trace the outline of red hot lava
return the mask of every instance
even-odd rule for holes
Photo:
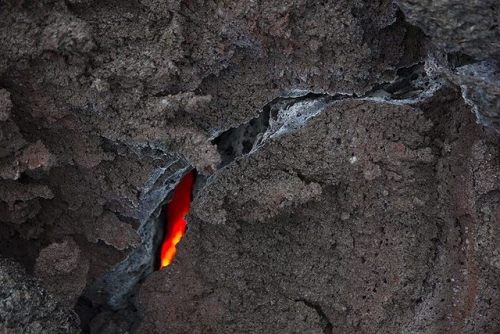
[[[162,245],[160,257],[161,260],[160,269],[171,264],[176,253],[176,245],[178,244],[185,232],[187,223],[185,217],[189,211],[192,198],[192,193],[195,177],[195,172],[192,171],[183,177],[175,189],[171,201],[167,204],[166,215],[167,223],[164,240]]]

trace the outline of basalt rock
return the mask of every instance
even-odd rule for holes
[[[422,28],[427,35],[431,36],[438,46],[443,48],[449,53],[462,53],[479,60],[500,57],[500,27],[498,23],[498,16],[500,12],[500,4],[494,0],[484,0],[469,2],[454,0],[396,0],[408,21]]]
[[[0,3],[0,255],[15,259],[66,307],[75,307],[83,330],[92,333],[251,333],[416,332],[493,333],[500,330],[498,284],[498,177],[499,84],[498,5],[488,0],[470,2],[389,0],[268,1],[136,0],[128,1],[60,0],[23,1],[7,0]],[[158,272],[159,250],[165,231],[164,209],[179,179],[194,168],[198,173],[187,231],[172,266]]]
[[[29,334],[42,333],[80,333],[78,318],[71,310],[66,308],[59,303],[58,299],[53,296],[42,287],[39,281],[28,275],[20,265],[9,259],[0,258],[0,331],[3,333],[25,333]]]
[[[269,139],[248,155],[238,158],[211,177],[195,199],[189,230],[173,266],[148,278],[141,289],[140,299],[145,317],[140,328],[139,333],[159,331],[182,333],[239,333],[251,328],[251,332],[320,333],[370,333],[379,331],[437,333],[450,329],[454,331],[493,333],[498,328],[498,284],[491,280],[496,271],[480,264],[488,257],[479,250],[492,247],[496,235],[484,232],[497,210],[500,173],[497,136],[476,124],[458,92],[443,89],[430,99],[411,105],[373,99],[347,99],[319,104],[317,114],[296,128],[278,126],[266,135]],[[292,106],[306,113],[309,101]],[[279,110],[282,115],[291,114],[286,110]]]
[[[500,14],[500,6],[498,2],[493,0],[485,0],[470,2],[451,0],[440,0],[436,1],[422,0],[411,1],[403,0],[396,0],[408,21],[420,27],[432,39],[438,50],[442,51],[441,57],[446,59],[441,62],[440,71],[446,74],[450,80],[462,88],[463,97],[472,108],[480,123],[494,128],[500,132],[499,120],[500,116],[500,72],[499,68],[500,56],[500,27],[498,21]]]
[[[54,243],[41,250],[35,266],[35,274],[42,279],[47,289],[59,298],[63,303],[69,307],[73,307],[85,287],[87,281],[86,276],[89,269],[89,260],[82,257],[81,251],[77,244],[71,239],[67,239],[60,243]]]

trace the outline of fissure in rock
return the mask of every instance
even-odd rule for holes
[[[160,269],[161,269],[171,264],[176,254],[176,246],[181,240],[186,230],[187,224],[185,217],[188,213],[192,199],[192,194],[196,173],[195,171],[191,171],[184,176],[174,190],[171,200],[167,205],[166,214],[166,226],[164,234],[164,239],[160,251]]]

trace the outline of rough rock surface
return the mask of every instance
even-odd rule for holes
[[[432,99],[410,106],[370,99],[351,99],[328,102],[322,112],[298,128],[269,134],[270,139],[252,153],[236,160],[214,175],[196,197],[187,235],[173,266],[150,276],[142,287],[140,297],[145,317],[138,332],[207,333],[338,333],[415,333],[439,333],[450,329],[457,333],[493,333],[500,328],[498,320],[500,285],[491,279],[498,274],[481,249],[486,249],[496,255],[494,218],[498,212],[498,193],[500,189],[498,138],[475,124],[471,114],[457,92],[440,91]],[[309,189],[317,189],[312,197]]]
[[[494,127],[500,134],[500,62],[491,60],[462,66],[457,68],[456,73],[453,77],[455,81],[462,89],[463,97],[466,102],[471,106],[477,117],[479,122],[486,125]]]
[[[0,333],[22,334],[55,333],[80,333],[76,314],[61,305],[58,300],[47,292],[36,279],[27,275],[20,265],[10,260],[0,257]]]
[[[462,88],[463,97],[472,107],[480,123],[496,128],[500,133],[500,27],[499,23],[500,11],[500,3],[495,0],[467,1],[453,0],[396,0],[409,22],[419,26],[426,34],[430,36],[440,51],[445,52],[440,56],[447,59],[441,62],[439,71],[446,73],[450,80]]]
[[[86,277],[89,267],[89,260],[81,257],[81,251],[77,244],[71,239],[67,239],[60,243],[54,243],[41,250],[36,262],[35,271],[36,275],[42,279],[47,287],[47,289],[55,295],[69,307],[73,307],[86,285]]]
[[[66,306],[75,305],[84,331],[95,333],[141,332],[146,333],[254,333],[413,332],[494,333],[499,330],[498,260],[498,221],[500,104],[498,3],[493,0],[464,1],[448,0],[207,1],[201,0],[0,0],[0,255],[14,259],[43,281],[43,285]],[[173,266],[155,273],[164,224],[163,209],[177,181],[193,167],[199,172],[188,231]]]
[[[461,52],[480,60],[500,57],[500,29],[498,18],[500,11],[500,4],[494,0],[467,1],[453,0],[396,0],[408,21],[422,28],[425,33],[433,38],[435,43],[450,53]]]

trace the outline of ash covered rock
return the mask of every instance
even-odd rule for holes
[[[9,259],[0,257],[0,331],[6,333],[32,334],[39,333],[80,333],[77,315],[60,304],[57,299],[47,292],[36,279],[27,275],[20,265]]]
[[[425,33],[433,38],[435,43],[449,53],[460,52],[481,60],[500,57],[500,27],[497,20],[500,15],[500,4],[494,0],[465,1],[455,0],[396,0],[409,22],[422,28]]]
[[[399,6],[405,14],[407,20],[421,28],[425,33],[431,37],[438,50],[443,51],[438,71],[446,75],[452,82],[461,87],[465,101],[471,106],[481,124],[492,127],[500,131],[499,121],[500,115],[500,85],[499,72],[500,50],[500,27],[498,21],[500,14],[500,4],[494,0],[485,0],[469,2],[450,0],[441,0],[437,1],[419,0],[415,1],[397,0]]]
[[[490,60],[459,67],[456,70],[455,81],[462,89],[464,100],[471,106],[477,117],[479,122],[486,125],[494,128],[500,132],[500,61],[494,61]]]

